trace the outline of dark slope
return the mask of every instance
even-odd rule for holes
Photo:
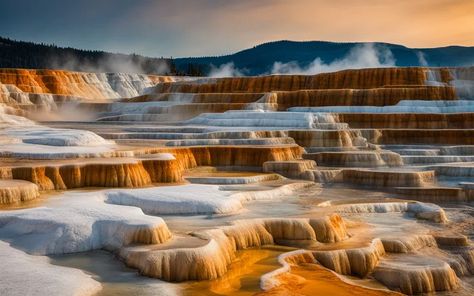
[[[174,71],[170,60],[161,58],[151,58],[133,54],[130,55],[100,51],[84,50],[60,47],[53,45],[19,41],[0,37],[0,68],[17,68],[40,69],[63,69],[77,71],[104,72],[130,72],[135,73],[158,74],[170,72]]]
[[[234,62],[236,68],[249,70],[247,74],[254,75],[269,71],[275,61],[285,62],[296,61],[300,66],[304,66],[308,64],[318,57],[327,63],[343,57],[355,46],[364,43],[339,43],[320,41],[297,42],[293,41],[277,41],[267,43],[229,55],[216,57],[183,58],[175,59],[174,61],[178,69],[183,69],[190,63],[199,64],[206,68],[211,64],[218,66],[230,62]],[[474,64],[474,47],[466,47],[454,46],[423,49],[409,48],[400,45],[384,43],[374,43],[378,46],[385,46],[391,51],[396,61],[396,66],[420,66],[418,55],[421,51],[430,66],[465,66]]]

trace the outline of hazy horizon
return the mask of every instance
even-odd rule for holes
[[[181,57],[226,55],[267,42],[282,40],[309,41],[321,40],[335,42],[382,42],[398,44],[413,48],[428,48],[454,45],[463,46],[474,46],[474,18],[474,1],[466,0],[382,0],[335,0],[330,2],[305,0],[293,1],[275,0],[249,1],[196,0],[192,1],[180,0],[175,1],[121,0],[84,1],[52,0],[43,1],[25,0],[21,1],[5,0],[0,3],[0,35],[17,40],[54,44],[65,47],[125,53],[135,53],[147,56]]]

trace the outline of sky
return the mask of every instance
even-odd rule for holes
[[[474,0],[0,0],[0,36],[27,41],[51,43],[61,46],[117,52],[142,54],[148,56],[163,57],[206,56],[228,54],[269,41],[282,40],[376,41],[402,44],[411,47],[433,47],[451,45],[474,46]]]

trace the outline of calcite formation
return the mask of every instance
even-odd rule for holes
[[[244,203],[252,201],[265,200],[273,200],[283,196],[291,194],[299,189],[310,186],[312,183],[302,182],[283,185],[277,188],[266,190],[237,192],[224,190],[215,185],[196,185],[168,186],[164,188],[153,188],[119,191],[114,191],[107,194],[107,200],[109,203],[134,206],[141,208],[145,213],[154,215],[177,214],[187,215],[206,214],[232,214],[242,209]]]
[[[455,289],[458,285],[459,281],[453,269],[445,262],[435,260],[427,258],[422,258],[423,262],[419,265],[411,264],[408,266],[399,262],[388,261],[384,262],[378,266],[374,273],[374,277],[389,287],[410,295],[422,293],[430,293],[438,291],[449,291]],[[426,264],[426,261],[431,261],[429,265]]]
[[[328,242],[343,240],[347,235],[343,220],[339,216],[335,216],[316,219],[278,219],[247,221],[236,221],[234,225],[218,229],[196,233],[192,234],[206,241],[204,245],[194,248],[172,249],[159,249],[146,252],[139,248],[126,248],[121,251],[120,255],[125,261],[127,265],[137,268],[145,275],[167,280],[176,281],[214,279],[222,275],[227,271],[227,267],[235,255],[236,250],[272,244],[279,240],[304,240]]]
[[[138,96],[145,88],[150,87],[159,82],[173,81],[173,78],[164,76],[154,76],[135,74],[113,73],[90,73],[74,72],[59,70],[39,70],[17,69],[0,69],[0,83],[7,85],[13,85],[23,92],[28,93],[43,94],[68,95],[94,99],[101,99],[125,97]]]
[[[24,181],[18,180],[0,180],[0,204],[10,204],[19,203],[36,199],[40,195],[39,192],[38,186],[32,183]]]
[[[103,194],[97,193],[89,196],[78,194],[67,195],[53,207],[41,207],[0,213],[1,236],[9,239],[12,244],[31,254],[61,254],[88,251],[98,249],[116,250],[125,245],[136,243],[148,244],[165,242],[172,236],[164,220],[158,217],[145,216],[140,209],[133,207],[121,207],[105,203]]]
[[[79,164],[50,165],[31,167],[17,167],[7,168],[10,172],[13,179],[17,179],[26,180],[35,183],[42,190],[60,190],[87,187],[142,187],[154,183],[179,182],[182,180],[182,175],[176,160],[172,159],[168,160],[158,159],[148,159],[144,160],[125,160],[113,162],[95,162]]]
[[[356,295],[385,295],[451,292],[467,295],[474,271],[474,250],[471,239],[474,213],[469,205],[474,199],[474,165],[473,120],[474,68],[393,67],[342,71],[312,75],[274,75],[253,77],[197,78],[115,73],[86,73],[50,70],[0,69],[0,233],[0,247],[7,255],[4,260],[11,271],[0,283],[0,294],[25,293],[19,278],[35,282],[35,294],[77,294],[91,295],[103,287],[103,294],[146,294],[142,276],[150,277],[146,282],[171,281],[178,292],[193,294],[219,294],[260,293],[264,295],[352,293]],[[86,269],[79,259],[103,251],[107,259],[94,261],[94,268]],[[135,272],[109,270],[112,262],[119,266],[117,258]],[[65,259],[67,267],[52,266],[45,256]]]

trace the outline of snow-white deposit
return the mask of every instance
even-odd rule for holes
[[[0,155],[9,157],[51,159],[79,156],[85,157],[92,156],[98,156],[112,151],[114,147],[114,142],[105,139],[90,131],[71,129],[63,129],[51,128],[39,125],[32,121],[24,117],[11,114],[16,111],[12,108],[4,105],[0,105],[0,131],[2,135],[0,142]]]
[[[114,205],[104,202],[104,194],[100,192],[90,192],[86,193],[65,193],[59,199],[44,207],[2,212],[0,212],[0,239],[8,241],[14,246],[32,254],[42,255],[81,252],[104,248],[106,249],[115,250],[131,242],[131,238],[137,231],[161,228],[167,228],[165,223],[160,217],[145,216],[140,208]]]
[[[238,111],[229,111],[222,113],[204,113],[187,121],[186,124],[229,127],[262,127],[274,129],[283,128],[320,128],[331,129],[344,128],[344,126],[340,126],[335,121],[334,117],[330,114],[324,114],[297,112],[274,112],[252,111],[246,111],[240,110]]]
[[[0,295],[24,295],[47,296],[65,296],[67,295],[76,296],[95,295],[101,288],[101,284],[91,278],[92,277],[77,269],[57,266],[50,264],[48,258],[40,256],[33,256],[11,247],[8,243],[0,241],[0,260],[4,271],[0,279]]]
[[[113,141],[106,140],[94,133],[89,131],[66,129],[57,129],[36,125],[17,127],[3,129],[3,134],[8,141],[3,141],[3,145],[0,145],[0,155],[8,157],[26,158],[33,159],[60,159],[74,157],[89,157],[94,156],[98,157],[112,152],[115,145]]]
[[[31,159],[57,159],[80,158],[103,157],[109,157],[114,155],[114,151],[111,149],[112,145],[102,146],[53,146],[19,143],[9,143],[4,145],[0,145],[0,156],[5,157]]]
[[[155,85],[151,80],[148,75],[143,74],[121,73],[91,73],[91,75],[96,74],[101,85],[108,91],[110,86],[111,94],[107,97],[111,98],[130,97],[137,96],[144,93],[150,88]]]
[[[21,139],[23,143],[32,144],[52,146],[95,146],[108,145],[114,143],[105,139],[92,132],[83,130],[50,128],[41,126],[33,126],[28,128],[11,128],[4,130],[5,134],[12,137]]]
[[[221,187],[216,185],[204,185],[196,184],[177,186],[158,187],[141,189],[129,189],[110,191],[107,194],[107,202],[117,204],[127,205],[140,207],[145,213],[154,215],[165,214],[227,214],[236,212],[243,208],[243,203],[254,200],[269,200],[278,198],[291,193],[298,189],[311,184],[306,182],[300,182],[281,186],[274,189],[258,191],[247,191],[237,192],[221,190]]]

